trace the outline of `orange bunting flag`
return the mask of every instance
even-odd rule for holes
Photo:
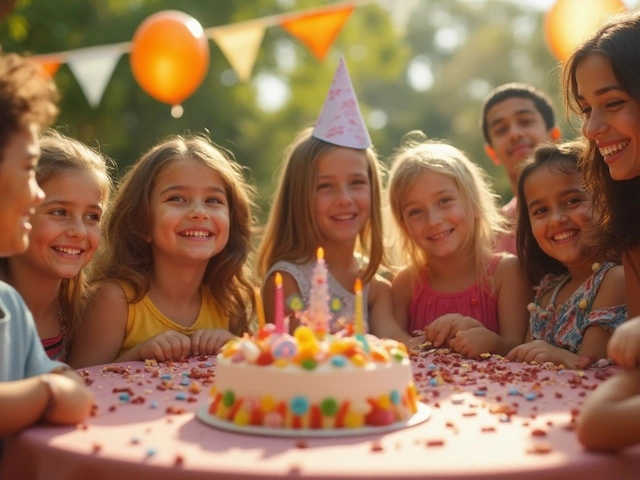
[[[346,7],[334,8],[319,12],[286,19],[280,25],[292,35],[305,44],[317,59],[323,60],[332,45],[348,19],[355,9],[355,5]]]
[[[45,72],[52,78],[53,78],[61,66],[61,62],[52,59],[46,60],[40,59],[37,57],[31,57],[31,60],[40,65]]]

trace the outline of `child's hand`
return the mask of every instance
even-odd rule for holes
[[[425,328],[425,334],[428,341],[432,342],[435,348],[439,348],[444,345],[449,347],[449,342],[458,332],[477,327],[484,327],[480,322],[470,317],[466,317],[459,314],[448,314],[440,317]]]
[[[495,351],[495,346],[498,335],[482,326],[459,331],[449,342],[450,348],[456,352],[471,358],[477,358],[484,353],[490,353]]]
[[[200,329],[195,331],[192,335],[190,341],[190,350],[195,355],[213,355],[219,351],[227,342],[236,337],[232,333],[224,329],[218,328],[216,329]]]
[[[45,376],[49,383],[52,391],[55,396],[55,402],[52,409],[46,413],[45,421],[58,424],[72,424],[81,422],[89,415],[93,402],[93,395],[83,382],[81,384],[75,379],[63,374],[46,374]]]
[[[613,333],[607,346],[607,355],[612,361],[621,366],[627,368],[634,368],[640,366],[640,317],[635,317],[627,321],[618,327]]]
[[[550,344],[542,340],[533,340],[533,341],[517,346],[510,351],[505,358],[510,361],[516,361],[530,363],[535,362],[539,364],[550,362],[556,365],[563,365],[568,368],[574,369],[577,368],[576,364],[580,357],[568,351]]]
[[[171,360],[185,360],[191,349],[191,341],[189,337],[173,330],[169,330],[161,333],[155,336],[136,347],[138,351],[138,355],[142,360],[151,359],[155,359],[160,362]]]

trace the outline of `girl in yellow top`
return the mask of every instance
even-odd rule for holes
[[[160,361],[184,359],[189,354],[213,354],[230,339],[248,330],[247,302],[252,304],[252,288],[243,269],[251,247],[253,190],[245,181],[242,168],[202,136],[174,136],[160,143],[145,154],[124,177],[107,222],[105,236],[106,250],[96,259],[95,280],[98,286],[84,326],[79,330],[68,361],[76,367],[132,360],[155,359]]]

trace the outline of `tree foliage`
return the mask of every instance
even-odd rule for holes
[[[374,2],[357,8],[324,62],[318,62],[305,48],[281,28],[268,28],[250,83],[240,85],[218,47],[212,41],[210,72],[199,90],[184,103],[184,116],[176,120],[169,115],[169,107],[150,98],[134,81],[126,54],[118,63],[98,109],[91,110],[68,66],[63,66],[55,78],[63,96],[59,121],[70,134],[91,145],[99,145],[103,152],[116,160],[121,171],[161,137],[174,133],[207,131],[215,142],[232,151],[241,163],[251,168],[266,207],[275,183],[274,176],[285,148],[302,126],[312,124],[320,109],[339,57],[344,54],[365,118],[371,121],[371,135],[382,158],[388,157],[399,144],[403,135],[411,130],[421,129],[431,138],[445,139],[462,149],[494,175],[501,195],[509,196],[508,183],[501,170],[494,167],[484,155],[479,122],[481,99],[494,86],[511,81],[526,81],[548,92],[559,106],[556,62],[547,51],[541,36],[542,13],[499,0],[423,0],[410,19],[406,36],[401,38],[395,32],[388,14]],[[257,0],[204,2],[200,0],[91,0],[60,2],[21,0],[0,26],[0,40],[3,50],[41,54],[83,47],[130,41],[137,26],[153,12],[175,8],[196,17],[204,28],[327,4],[319,0]],[[288,99],[278,111],[264,111],[258,107],[260,78],[276,78],[289,89]],[[423,65],[414,79],[423,81],[416,91],[408,73],[416,65]],[[425,83],[419,72],[433,77]]]

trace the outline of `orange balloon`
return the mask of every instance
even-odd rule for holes
[[[134,34],[130,56],[130,63],[134,77],[144,91],[157,100],[172,105],[178,105],[190,96],[200,86],[208,71],[210,54],[209,43],[199,22],[192,17],[182,12],[171,10],[166,10],[151,15],[141,23]]]
[[[544,24],[544,32],[547,45],[553,55],[561,61],[566,60],[578,45],[589,35],[595,32],[600,23],[607,17],[625,10],[625,6],[622,0],[558,0],[545,15]]]

